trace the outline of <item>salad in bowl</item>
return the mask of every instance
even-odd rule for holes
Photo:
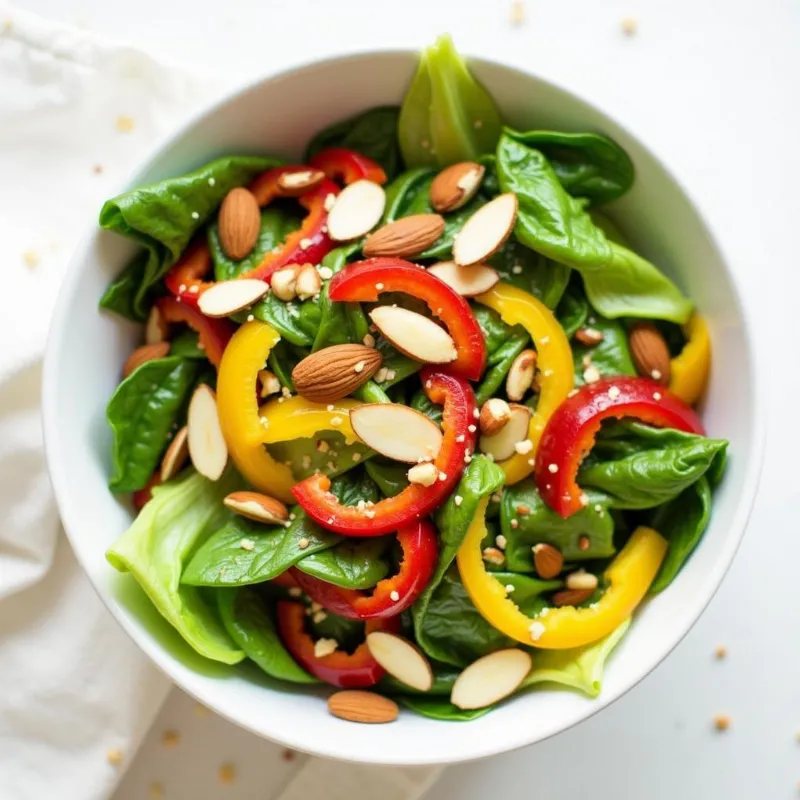
[[[697,411],[710,370],[710,335],[694,304],[657,266],[636,253],[605,209],[633,185],[635,168],[623,148],[601,133],[506,128],[491,95],[474,79],[446,36],[424,52],[401,107],[376,107],[317,133],[299,164],[263,155],[225,155],[192,172],[126,192],[104,204],[99,224],[141,244],[141,251],[103,295],[101,307],[142,324],[142,344],[130,354],[106,412],[112,435],[111,492],[130,495],[137,517],[106,554],[111,565],[135,578],[160,613],[199,655],[231,666],[247,659],[285,686],[331,685],[331,713],[359,722],[391,722],[401,706],[437,720],[469,720],[531,686],[561,684],[593,697],[600,692],[604,664],[643,601],[667,589],[703,536],[725,464],[727,441],[707,437]]]

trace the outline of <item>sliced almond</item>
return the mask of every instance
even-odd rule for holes
[[[498,433],[490,436],[484,435],[479,438],[479,450],[483,453],[492,456],[495,461],[502,461],[514,455],[516,451],[516,445],[521,442],[527,440],[531,414],[531,410],[525,406],[516,404],[510,404],[510,418]]]
[[[652,323],[638,322],[631,327],[629,334],[629,344],[632,358],[639,374],[668,385],[671,377],[671,360],[669,350],[665,339]]]
[[[448,363],[454,361],[457,357],[456,347],[449,333],[430,319],[420,314],[400,307],[388,306],[379,306],[370,311],[370,318],[385,338],[389,340],[394,347],[409,357],[425,363]]]
[[[128,358],[123,366],[123,377],[126,378],[131,374],[139,367],[146,362],[166,357],[168,355],[170,348],[169,342],[160,342],[153,344],[147,344],[135,349]]]
[[[397,704],[392,700],[372,692],[357,690],[344,690],[332,694],[328,699],[328,709],[330,713],[341,719],[360,723],[375,724],[391,722],[397,718],[399,711]]]
[[[549,580],[558,576],[562,570],[564,561],[563,556],[559,550],[551,544],[545,543],[541,543],[534,546],[532,549],[535,567],[538,574],[542,579]]]
[[[481,264],[468,267],[460,267],[452,261],[436,263],[428,268],[428,272],[441,280],[463,297],[473,297],[489,291],[499,280],[499,274],[491,267]]]
[[[281,525],[289,519],[289,511],[282,502],[269,496],[255,492],[247,491],[239,491],[229,494],[224,498],[223,503],[226,507],[238,514],[252,520],[269,524]]]
[[[258,240],[261,223],[260,208],[254,195],[244,187],[238,187],[233,189],[227,194],[222,203],[219,212],[218,223],[220,243],[223,250],[228,257],[238,261],[249,255]]]
[[[451,692],[451,702],[460,709],[477,709],[491,705],[512,694],[522,683],[530,671],[532,663],[530,655],[521,649],[511,648],[494,652],[479,659],[471,664],[457,677]]]
[[[298,273],[295,287],[298,298],[303,301],[319,294],[321,290],[321,278],[315,266],[309,263],[302,266]]]
[[[479,426],[481,433],[487,436],[492,436],[500,432],[511,418],[511,410],[508,403],[504,400],[500,398],[490,398],[483,405],[480,411]]]
[[[151,309],[145,328],[145,341],[147,345],[156,344],[164,341],[168,338],[169,332],[169,326],[159,309],[155,304]]]
[[[206,384],[201,384],[195,389],[189,405],[187,426],[188,430],[188,447],[193,465],[200,474],[212,481],[217,481],[224,471],[228,457],[227,447],[220,426],[215,393]]]
[[[599,582],[597,576],[592,573],[587,572],[583,570],[577,570],[567,576],[566,581],[567,588],[573,590],[589,590],[594,591],[597,587]]]
[[[430,199],[431,205],[436,211],[447,212],[455,210],[465,205],[478,191],[486,169],[480,164],[473,162],[461,162],[452,165],[441,171],[432,182],[430,190]]]
[[[393,403],[362,404],[350,411],[350,422],[355,432],[366,445],[387,457],[399,461],[410,463],[434,460],[438,454],[441,447],[443,435],[439,427],[425,415],[405,405]]]
[[[383,216],[386,200],[385,192],[379,184],[366,180],[359,180],[346,187],[337,197],[333,208],[329,210],[327,221],[328,234],[334,241],[349,241],[363,236],[375,227]]]
[[[280,194],[287,197],[293,197],[301,195],[305,193],[319,185],[325,177],[324,171],[314,169],[301,169],[296,171],[282,173],[278,179],[277,183]]]
[[[428,691],[433,683],[433,671],[427,659],[418,647],[403,637],[394,634],[381,631],[375,631],[366,635],[366,641],[369,651],[378,663],[392,676],[409,686],[419,691]]]
[[[372,377],[380,367],[382,362],[382,355],[377,349],[358,344],[343,344],[328,347],[311,354],[299,362],[292,371],[292,380],[298,394],[310,401],[327,404],[348,396]]]
[[[262,280],[242,278],[214,283],[211,287],[201,294],[198,300],[198,306],[201,312],[207,316],[215,318],[227,317],[252,305],[269,292],[269,284]]]
[[[592,589],[566,589],[555,593],[552,597],[552,602],[556,607],[569,606],[579,606],[591,597],[594,592]]]
[[[279,379],[269,370],[262,370],[258,372],[259,390],[259,396],[263,399],[269,396],[280,392],[282,387]]]
[[[459,266],[468,266],[485,261],[500,249],[512,232],[516,219],[518,205],[516,195],[510,192],[498,196],[475,212],[466,222],[454,239],[453,250],[453,259]]]
[[[432,462],[426,462],[414,466],[409,469],[407,476],[410,483],[428,487],[433,485],[438,479],[439,470]]]
[[[444,218],[437,214],[418,214],[398,219],[383,226],[366,238],[362,250],[364,257],[391,257],[406,258],[423,252],[440,238],[445,228]]]
[[[511,401],[521,401],[527,391],[531,388],[535,373],[537,355],[535,350],[525,349],[517,356],[510,367],[506,380],[506,393]]]
[[[188,458],[189,453],[188,448],[188,429],[186,425],[176,433],[166,451],[162,460],[160,472],[162,482],[166,482],[176,475],[184,466]]]
[[[284,302],[289,302],[295,298],[297,293],[296,290],[297,280],[300,270],[300,266],[295,264],[280,269],[273,273],[270,279],[270,286],[275,296],[280,300]]]

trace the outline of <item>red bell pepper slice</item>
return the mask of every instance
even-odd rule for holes
[[[328,178],[340,181],[347,185],[362,179],[369,180],[379,184],[384,184],[387,179],[385,172],[375,161],[355,151],[344,148],[333,147],[322,150],[310,159],[309,165],[325,173]]]
[[[186,323],[199,334],[199,343],[204,350],[210,362],[218,369],[225,349],[236,328],[226,319],[219,319],[208,317],[201,312],[196,306],[182,301],[181,297],[162,297],[155,302],[166,323]]]
[[[152,497],[152,489],[161,484],[161,475],[159,470],[156,470],[143,488],[132,493],[132,502],[135,509],[139,511],[149,502]]]
[[[315,654],[315,644],[305,627],[305,607],[303,603],[292,601],[279,601],[277,605],[277,619],[279,632],[282,640],[291,655],[306,671],[329,684],[341,688],[362,688],[375,685],[385,672],[371,654],[365,641],[351,654],[338,650],[329,655],[318,658]],[[371,620],[366,623],[365,634],[380,630],[392,632],[399,632],[399,624],[396,618],[384,620]]]
[[[210,252],[204,235],[197,233],[175,264],[170,269],[165,277],[165,285],[170,293],[188,305],[196,307],[199,295],[214,283],[203,280],[209,272],[212,264]]]
[[[405,610],[416,600],[430,580],[436,566],[438,555],[437,535],[434,526],[427,520],[421,520],[397,532],[397,540],[402,548],[403,556],[398,573],[381,581],[368,593],[340,587],[306,574],[294,567],[289,571],[298,585],[311,599],[330,611],[344,618],[366,620],[393,617]]]
[[[535,463],[535,483],[546,504],[565,519],[582,509],[587,502],[576,480],[581,461],[591,449],[604,419],[631,417],[658,427],[667,427],[701,435],[705,433],[701,420],[693,409],[658,383],[649,379],[636,377],[617,377],[585,385],[561,404],[551,417],[541,437]]]
[[[434,315],[443,321],[453,339],[458,354],[456,360],[447,365],[448,371],[470,380],[480,380],[486,363],[486,349],[484,339],[477,321],[466,299],[458,294],[448,285],[421,267],[402,259],[383,257],[376,257],[351,264],[335,275],[329,286],[329,297],[335,301],[360,302],[375,302],[383,292],[402,292],[424,301]]]
[[[283,588],[296,588],[298,585],[291,573],[289,569],[270,580],[270,583]]]
[[[443,405],[443,441],[434,463],[439,471],[439,480],[429,487],[412,483],[396,496],[383,499],[372,506],[363,508],[341,505],[330,489],[330,478],[321,474],[311,476],[294,486],[292,493],[297,501],[314,521],[326,528],[346,535],[360,537],[376,536],[402,529],[432,512],[455,488],[465,467],[468,457],[474,450],[476,434],[475,401],[473,390],[463,378],[426,367],[421,374],[422,385],[427,396],[432,402]]]

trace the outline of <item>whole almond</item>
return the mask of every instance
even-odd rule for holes
[[[480,411],[479,426],[482,435],[491,436],[497,433],[507,424],[511,417],[511,410],[507,402],[500,398],[490,398],[483,405]]]
[[[277,181],[277,185],[281,196],[290,197],[300,196],[319,185],[325,177],[325,174],[320,170],[309,168],[284,173],[280,175]]]
[[[382,362],[382,356],[378,350],[359,344],[341,344],[322,349],[308,356],[298,363],[292,372],[292,379],[297,393],[309,401],[327,404],[346,397],[371,378],[380,367]]]
[[[251,253],[259,237],[261,221],[259,205],[254,195],[248,190],[242,187],[238,187],[231,190],[224,199],[221,205],[218,221],[220,243],[225,254],[233,260],[241,260]]]
[[[403,258],[419,254],[436,242],[444,232],[445,222],[439,214],[420,214],[402,218],[389,223],[380,228],[366,238],[362,250],[364,257],[373,257],[378,256]]]
[[[126,361],[123,367],[123,377],[126,378],[136,370],[141,365],[149,361],[166,357],[170,349],[170,343],[163,341],[152,344],[147,344],[137,348],[131,354]]]
[[[372,692],[356,690],[346,690],[334,693],[328,699],[328,708],[331,714],[343,720],[371,724],[385,723],[394,721],[399,713],[399,708],[393,700]]]
[[[538,575],[543,579],[548,580],[557,577],[562,570],[564,561],[563,556],[559,550],[550,544],[545,543],[541,543],[533,546],[533,554],[534,562]]]
[[[446,168],[439,173],[431,184],[430,193],[431,206],[438,212],[447,212],[455,210],[463,206],[472,199],[478,190],[486,169],[480,164],[473,162],[460,162]]]
[[[671,361],[668,347],[664,338],[655,326],[650,323],[640,322],[632,326],[629,333],[629,346],[634,363],[639,374],[668,385],[671,377]]]
[[[517,356],[510,367],[506,380],[506,392],[510,400],[517,402],[521,400],[532,385],[535,372],[537,356],[536,351],[532,349],[525,349]]]
[[[287,521],[289,517],[288,509],[281,501],[266,495],[250,491],[240,491],[229,494],[224,498],[223,505],[240,515],[258,522],[280,525]]]
[[[567,589],[555,593],[552,599],[554,605],[558,607],[565,606],[577,606],[583,603],[592,596],[594,590],[588,589]]]

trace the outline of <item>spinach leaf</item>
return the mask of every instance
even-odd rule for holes
[[[204,361],[208,362],[208,357],[204,350],[200,349],[199,344],[199,337],[197,333],[190,329],[186,329],[175,336],[170,343],[170,348],[169,352],[170,356]]]
[[[294,392],[294,387],[291,375],[293,369],[308,353],[289,344],[283,340],[279,340],[270,352],[268,359],[268,364],[269,368],[279,380],[282,386],[288,388],[290,392]]]
[[[588,299],[599,312],[612,319],[624,316],[666,319],[675,322],[685,322],[691,313],[692,305],[669,279],[659,272],[655,266],[626,248],[608,240],[602,230],[595,225],[580,201],[572,197],[564,190],[543,153],[525,146],[507,134],[501,137],[497,150],[497,165],[500,184],[503,192],[514,191],[520,205],[514,233],[520,242],[553,260],[574,268],[582,274]]]
[[[523,245],[512,236],[495,256],[489,261],[498,271],[505,282],[512,284],[535,296],[551,309],[556,307],[567,288],[572,270]]]
[[[269,206],[261,210],[261,225],[258,239],[252,251],[244,258],[238,261],[229,258],[225,253],[220,243],[218,221],[214,221],[209,225],[207,234],[209,247],[214,267],[216,281],[230,280],[258,266],[267,252],[280,245],[288,234],[300,227],[302,219],[299,215],[289,213],[281,207]]]
[[[423,389],[419,388],[414,394],[411,399],[409,404],[411,408],[418,411],[426,416],[441,427],[443,416],[443,406],[434,403],[428,398]]]
[[[470,721],[483,716],[493,710],[494,706],[490,706],[478,709],[465,710],[457,707],[444,698],[418,695],[400,696],[394,698],[403,706],[423,716],[440,721]]]
[[[707,472],[718,459],[723,458],[729,442],[669,429],[652,428],[638,423],[618,423],[603,431],[579,472],[578,483],[583,486],[596,488],[609,496],[612,508],[641,509],[654,507],[673,499]]]
[[[704,534],[710,518],[711,508],[711,491],[707,477],[703,477],[669,502],[655,509],[649,525],[668,540],[669,546],[665,559],[650,589],[650,594],[656,594],[664,590],[676,577]]]
[[[285,648],[277,632],[275,623],[264,601],[257,591],[249,587],[220,589],[215,592],[220,616],[227,632],[248,658],[255,662],[264,672],[273,678],[303,684],[319,683],[318,679],[310,675],[296,663]]]
[[[319,300],[312,298],[305,301],[294,300],[287,302],[278,299],[271,291],[247,312],[257,319],[272,325],[285,340],[293,345],[306,348],[310,348],[313,344],[320,325],[321,313]]]
[[[311,521],[299,506],[292,509],[296,516],[289,526],[267,526],[236,515],[210,536],[194,554],[181,576],[181,582],[186,585],[199,586],[242,586],[271,580],[307,556],[336,545],[342,537],[324,530]]]
[[[603,339],[599,344],[592,347],[587,347],[576,341],[571,341],[575,373],[575,383],[576,387],[582,386],[585,382],[583,375],[586,368],[584,364],[584,358],[589,357],[593,366],[600,372],[601,376],[628,375],[637,375],[630,353],[627,332],[621,322],[596,315],[588,325],[592,328],[598,330],[603,334]]]
[[[503,383],[514,360],[529,344],[530,336],[520,324],[512,327],[505,323],[495,311],[485,306],[475,305],[471,308],[485,340],[487,353],[487,365],[483,378],[476,391],[476,400],[479,406],[492,397]]]
[[[381,337],[377,340],[376,348],[381,354],[383,359],[382,366],[386,368],[388,372],[386,379],[377,383],[384,391],[397,384],[420,370],[423,364],[404,355],[396,350],[385,338]]]
[[[407,465],[375,459],[373,458],[365,463],[365,468],[368,474],[377,485],[382,495],[386,497],[391,497],[400,493],[408,484],[407,474],[408,470]]]
[[[196,171],[126,192],[106,202],[101,210],[99,221],[101,227],[132,239],[146,248],[147,253],[138,255],[120,278],[115,280],[101,299],[101,307],[120,312],[134,320],[143,321],[147,316],[152,289],[185,249],[191,238],[215,211],[224,197],[232,188],[246,183],[259,173],[280,163],[272,158],[248,156],[227,156],[208,163]]]
[[[398,135],[403,158],[409,167],[426,166],[442,167],[459,161],[473,160],[482,154],[493,151],[501,132],[502,123],[498,109],[489,93],[473,78],[464,62],[458,54],[449,35],[443,35],[421,54],[418,70],[406,94],[400,111]]]
[[[497,490],[504,482],[504,474],[498,466],[484,457],[479,455],[473,457],[463,474],[457,488],[436,513],[436,522],[440,536],[440,551],[436,569],[428,585],[412,607],[415,636],[419,645],[431,656],[445,663],[461,665],[446,653],[444,658],[437,655],[439,649],[434,645],[429,651],[425,634],[425,618],[434,593],[451,565],[483,498]],[[455,496],[461,496],[461,505],[456,505]]]
[[[323,149],[331,147],[342,147],[357,151],[379,163],[390,180],[402,170],[402,160],[397,135],[399,115],[399,108],[394,106],[373,108],[330,126],[315,135],[307,147],[305,158],[306,162]]]
[[[373,587],[390,573],[389,562],[384,556],[390,545],[392,537],[378,537],[363,539],[346,539],[333,547],[308,556],[298,562],[297,568],[312,576],[341,587],[351,589],[367,589]]]
[[[267,446],[267,450],[274,459],[280,462],[289,464],[297,481],[307,478],[318,470],[331,477],[337,476],[348,472],[373,455],[372,451],[358,441],[348,446],[342,434],[334,431],[322,431],[312,438],[304,438],[272,443]]]
[[[129,571],[141,586],[160,613],[195,651],[208,658],[230,664],[240,662],[244,656],[221,625],[197,588],[179,584],[181,573],[190,555],[231,514],[222,504],[223,498],[237,487],[241,478],[230,468],[217,482],[212,482],[191,470],[187,470],[174,480],[153,489],[152,499],[143,508],[131,526],[107,551],[106,558],[113,567],[121,572]]]
[[[378,689],[392,695],[398,695],[409,694],[413,696],[436,697],[449,697],[453,685],[461,670],[450,665],[440,663],[432,660],[430,664],[433,674],[433,682],[431,688],[425,692],[412,688],[388,673],[379,680]]]
[[[325,611],[323,615],[307,617],[306,625],[313,639],[326,638],[334,639],[338,643],[339,649],[351,653],[365,640],[365,626],[362,621],[349,619],[339,616],[329,611]]]
[[[590,314],[590,307],[583,288],[579,273],[573,271],[567,288],[556,309],[556,316],[568,338],[572,338],[579,328],[584,326]]]
[[[534,484],[530,482],[521,482],[504,489],[501,504],[501,530],[507,541],[505,551],[507,568],[515,572],[534,572],[532,546],[541,543],[548,543],[558,548],[567,561],[589,560],[611,556],[615,552],[613,542],[614,522],[609,511],[609,499],[598,492],[587,492],[590,502],[588,506],[567,519],[563,519],[546,505]],[[589,536],[589,547],[583,551],[578,544],[582,536]],[[516,520],[517,526],[512,526],[512,520]]]
[[[585,197],[598,204],[607,203],[619,198],[629,190],[633,184],[635,175],[633,163],[625,151],[608,137],[595,133],[568,133],[552,131],[540,131],[518,132],[508,130],[508,135],[520,142],[543,153],[550,163],[561,184],[570,195],[577,197]]]
[[[604,672],[605,662],[626,632],[630,625],[630,618],[609,635],[598,642],[576,648],[561,650],[539,650],[534,661],[533,668],[521,686],[526,687],[541,683],[554,683],[576,689],[593,698],[600,694]]]
[[[146,485],[155,469],[193,388],[198,368],[197,362],[173,356],[144,363],[118,386],[107,406],[106,415],[113,437],[112,451],[113,471],[109,484],[111,490],[117,492],[138,490]]]

